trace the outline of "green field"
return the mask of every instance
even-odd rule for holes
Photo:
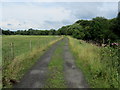
[[[78,68],[82,70],[87,80],[90,85],[90,87],[95,88],[118,88],[118,87],[120,88],[119,84],[120,82],[119,77],[119,73],[120,67],[119,60],[120,56],[119,58],[120,53],[119,49],[116,49],[108,47],[99,47],[94,45],[90,43],[86,43],[85,41],[79,40],[69,37],[69,42],[71,50],[72,51],[75,58],[76,58],[75,62]]]
[[[2,39],[3,43],[2,41],[2,50],[3,58],[2,56],[3,62],[3,85],[6,85],[3,87],[11,87],[11,83],[10,80],[14,80],[16,81],[20,79],[23,75],[37,60],[44,52],[45,51],[46,51],[48,47],[60,39],[62,38],[59,36],[21,36],[17,35],[15,36],[3,36]]]

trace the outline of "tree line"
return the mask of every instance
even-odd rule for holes
[[[117,17],[112,19],[107,19],[103,17],[98,17],[94,18],[91,20],[80,20],[76,21],[73,25],[64,26],[58,30],[59,32],[59,34],[64,35],[70,35],[74,37],[74,38],[81,39],[88,41],[94,41],[98,43],[102,43],[117,42],[119,39],[120,41],[120,12]]]
[[[5,35],[57,35],[56,32],[57,31],[53,29],[49,30],[36,30],[31,28],[27,30],[20,30],[14,31],[6,30],[2,30],[2,34]]]
[[[53,29],[49,30],[35,30],[31,28],[28,30],[18,30],[14,32],[9,30],[2,30],[2,34],[5,35],[69,35],[75,37],[73,38],[82,39],[88,41],[92,40],[93,41],[94,41],[98,43],[105,43],[114,42],[118,40],[120,40],[120,12],[119,12],[116,18],[111,19],[107,19],[103,17],[98,17],[94,18],[91,20],[79,20],[74,23],[75,24],[64,26],[62,27],[57,30]]]

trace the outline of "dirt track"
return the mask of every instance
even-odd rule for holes
[[[69,49],[68,40],[69,39],[65,38],[64,39],[59,41],[55,44],[50,47],[38,61],[23,77],[18,84],[14,85],[14,88],[44,88],[46,79],[47,79],[48,69],[48,65],[50,61],[51,57],[53,54],[53,53],[57,47],[61,42],[65,40],[65,43],[63,57],[65,63],[64,66],[64,74],[66,82],[67,82],[68,88],[87,88],[88,86],[88,84],[87,84],[81,71],[76,67],[74,62],[74,58],[71,53]]]

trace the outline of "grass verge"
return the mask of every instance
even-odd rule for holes
[[[46,84],[45,88],[66,88],[66,83],[65,83],[63,70],[64,66],[63,53],[63,47],[65,43],[66,42],[61,42],[59,46],[57,48],[54,53],[54,56],[52,56],[51,60],[48,67],[49,71],[48,79],[46,80]]]
[[[118,79],[119,77],[119,72],[118,74],[119,66],[120,66],[119,62],[118,62],[120,58],[118,57],[119,55],[118,50],[108,47],[104,48],[105,47],[98,47],[94,45],[84,42],[85,41],[75,39],[71,37],[69,37],[69,42],[71,50],[76,59],[75,62],[78,68],[80,68],[83,72],[87,80],[91,87],[92,88],[116,88],[120,87],[119,84],[120,83]]]
[[[45,50],[47,50],[51,45],[55,43],[59,40],[63,38],[62,37],[57,39],[51,41],[51,42],[44,44],[44,47],[40,47],[32,49],[33,50],[28,53],[25,53],[15,57],[10,64],[7,65],[5,64],[6,65],[4,69],[3,70],[3,87],[6,88],[6,87],[8,88],[13,87],[11,86],[20,80],[20,79],[29,68],[33,66],[40,56],[44,54]]]

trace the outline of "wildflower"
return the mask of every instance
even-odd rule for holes
[[[118,46],[120,44],[116,43],[112,43],[111,45],[115,45]]]

